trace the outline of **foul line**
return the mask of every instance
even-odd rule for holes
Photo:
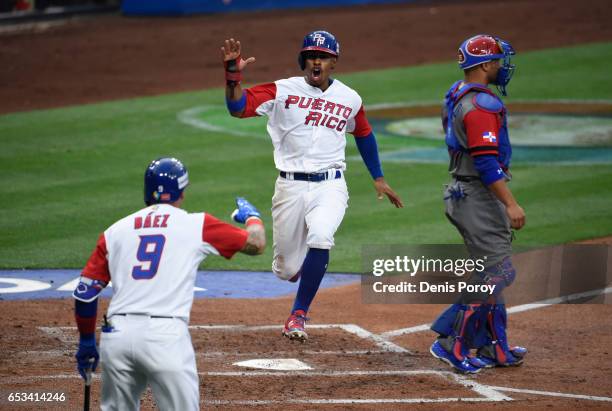
[[[499,391],[503,391],[521,393],[547,396],[589,400],[597,401],[612,402],[612,398],[608,397],[573,394],[545,391],[526,389],[513,388],[509,387],[489,386],[489,388]]]
[[[567,303],[578,300],[612,293],[612,287],[605,288],[578,293],[568,295],[539,301],[532,303],[515,306],[507,309],[507,314],[513,314],[546,307],[553,305]],[[431,323],[430,323],[384,332],[379,335],[383,340],[400,336],[429,330],[431,326]]]
[[[378,399],[318,399],[300,400],[296,399],[276,400],[208,400],[201,403],[212,406],[219,405],[234,405],[253,406],[262,405],[285,404],[299,404],[322,405],[353,404],[379,404],[402,403],[435,403],[458,402],[491,402],[496,400],[485,398],[464,398],[451,397],[447,398],[418,398],[396,399],[388,399],[384,398]]]
[[[328,355],[339,356],[358,355],[385,354],[389,352],[388,350],[356,350],[334,351],[300,350],[300,355],[310,355],[314,356],[319,355]],[[210,358],[217,357],[245,357],[261,355],[263,353],[243,352],[228,352],[219,351],[215,352],[196,353],[196,357]],[[295,351],[275,351],[272,353],[276,356],[286,356],[295,355]]]

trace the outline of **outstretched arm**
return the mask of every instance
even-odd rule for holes
[[[384,178],[379,157],[377,143],[373,132],[370,132],[366,137],[355,137],[356,144],[363,160],[371,175],[374,180],[374,186],[379,200],[384,198],[385,195],[396,208],[403,208],[403,203],[401,199],[391,188],[387,183]]]
[[[263,254],[266,245],[266,241],[265,230],[262,221],[257,217],[250,217],[246,222],[246,230],[248,233],[248,237],[244,247],[239,251],[248,255],[256,255]]]
[[[225,70],[226,84],[226,103],[231,115],[240,118],[245,109],[246,99],[240,84],[241,80],[241,71],[249,64],[255,62],[255,57],[250,57],[245,60],[241,58],[241,42],[231,38],[229,40],[225,40],[224,44],[221,48]]]
[[[266,244],[265,230],[260,213],[249,201],[242,197],[236,197],[236,208],[232,214],[232,219],[238,223],[245,224],[248,235],[246,242],[240,251],[245,254],[252,255],[262,254],[264,252]]]

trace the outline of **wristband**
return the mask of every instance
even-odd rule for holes
[[[225,74],[226,84],[232,86],[234,86],[240,83],[242,79],[241,72],[234,72],[226,71]]]
[[[224,61],[225,74],[226,84],[230,86],[234,86],[240,83],[242,79],[241,74],[238,68],[238,63],[242,57],[240,55],[235,59],[227,61]]]
[[[243,90],[242,96],[241,96],[240,100],[235,101],[230,99],[226,97],[226,103],[228,110],[232,113],[239,113],[243,111],[245,109],[246,105],[246,94]]]
[[[259,225],[263,226],[263,223],[261,219],[255,216],[252,216],[246,219],[245,226],[248,227],[252,225]]]

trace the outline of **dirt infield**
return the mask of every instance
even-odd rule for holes
[[[567,409],[578,407],[610,409],[612,403],[601,401],[601,397],[612,398],[612,387],[609,382],[612,377],[612,305],[558,305],[510,315],[510,339],[530,347],[530,353],[524,365],[517,368],[486,370],[475,377],[462,377],[449,372],[448,368],[431,357],[427,351],[433,337],[429,331],[394,333],[388,332],[431,322],[442,307],[435,305],[363,305],[359,284],[321,291],[310,314],[310,341],[304,344],[288,341],[280,336],[281,324],[291,303],[291,298],[244,300],[199,300],[194,304],[191,334],[196,351],[204,408],[243,409],[248,406],[270,409],[288,409],[285,401],[295,399],[312,401],[301,405],[307,409],[370,409],[374,406],[391,409],[411,409],[414,403],[384,403],[391,400],[421,402],[420,407],[427,409],[462,409],[466,406],[449,400],[459,398],[469,401],[491,401],[496,409],[546,408]],[[45,403],[45,409],[78,409],[82,396],[82,384],[74,369],[73,356],[77,335],[72,323],[72,300],[0,302],[5,325],[0,338],[0,409],[41,409],[30,403],[7,403],[9,392],[64,392],[68,400],[63,403]],[[314,369],[302,372],[287,372],[255,370],[233,366],[234,362],[257,358],[297,358]],[[494,391],[499,399],[486,390],[487,386],[534,390],[540,393]],[[328,404],[324,401],[350,399],[370,403]],[[94,382],[94,405],[98,405],[99,382]],[[152,397],[147,395],[143,409],[151,409]],[[569,394],[567,398],[553,397],[551,391]],[[106,309],[106,300],[100,310]]]
[[[310,314],[311,340],[304,344],[290,342],[280,337],[281,326],[291,305],[291,297],[253,300],[196,300],[190,324],[204,327],[191,330],[197,352],[203,407],[226,409],[262,408],[271,409],[414,409],[461,409],[476,406],[459,400],[486,401],[497,409],[539,409],[612,408],[612,383],[612,305],[558,305],[510,314],[510,341],[527,346],[531,350],[523,367],[487,370],[475,377],[458,377],[429,355],[428,347],[435,336],[424,327],[411,331],[396,331],[430,323],[443,307],[432,305],[363,305],[358,284],[320,292]],[[451,60],[460,39],[475,32],[492,31],[511,40],[519,51],[592,42],[612,40],[612,11],[607,0],[592,0],[587,3],[570,0],[541,0],[537,1],[469,1],[425,2],[403,5],[163,19],[125,18],[117,16],[77,19],[34,29],[0,29],[0,113],[12,112],[222,86],[218,49],[223,38],[232,35],[242,40],[247,53],[259,58],[246,77],[251,81],[265,81],[296,74],[296,49],[304,32],[324,26],[338,35],[342,43],[341,72]],[[0,335],[0,409],[80,409],[83,385],[75,370],[76,330],[60,327],[73,327],[72,299],[28,301],[0,301],[3,325]],[[310,371],[268,374],[235,367],[232,363],[255,358],[297,358],[314,368]],[[65,392],[66,402],[8,402],[9,392]],[[99,382],[93,382],[94,409],[98,404]],[[146,396],[142,409],[152,408],[151,395]],[[209,325],[236,326],[221,329]],[[312,401],[297,405],[294,400]]]

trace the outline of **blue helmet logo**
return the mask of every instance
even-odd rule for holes
[[[339,57],[340,51],[340,46],[334,35],[326,31],[318,30],[310,33],[305,36],[301,50],[298,59],[299,64],[301,69],[304,70],[305,64],[304,62],[303,53],[309,51],[318,51],[330,54],[335,57]]]
[[[177,158],[158,158],[150,163],[145,172],[144,181],[144,200],[147,205],[159,203],[173,203],[179,199],[184,189],[188,184],[188,173],[186,168]]]

